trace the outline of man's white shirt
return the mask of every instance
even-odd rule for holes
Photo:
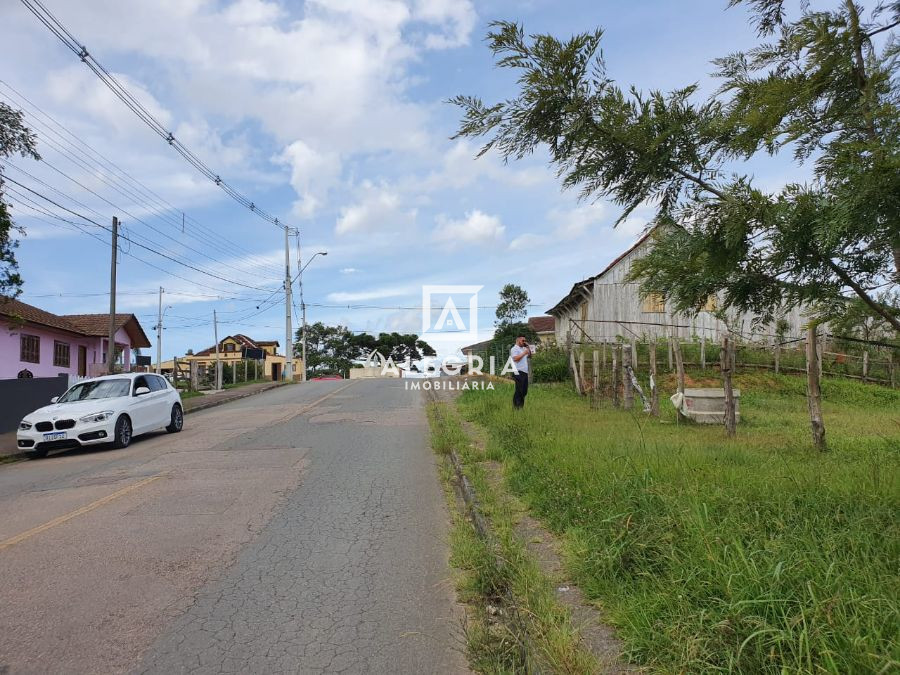
[[[513,364],[519,373],[527,373],[529,370],[529,360],[527,356],[524,357],[518,361],[515,360],[515,357],[523,353],[528,354],[532,353],[530,347],[519,347],[518,345],[514,345],[510,351],[510,355],[513,359]]]

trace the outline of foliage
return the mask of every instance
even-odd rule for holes
[[[355,341],[364,356],[376,350],[386,358],[391,358],[396,363],[401,363],[408,358],[414,362],[425,356],[435,356],[436,352],[428,343],[422,340],[415,334],[401,334],[397,332],[391,333],[379,333],[377,337],[365,333],[354,336]]]
[[[833,423],[829,437],[832,453],[813,453],[807,434],[804,379],[766,375],[737,375],[734,384],[742,390],[742,417],[736,440],[726,440],[722,428],[675,424],[672,406],[664,406],[665,424],[606,407],[594,411],[567,386],[535,386],[529,394],[529,415],[515,415],[508,405],[509,385],[498,384],[495,391],[464,392],[458,403],[464,415],[488,428],[488,456],[502,460],[510,486],[563,539],[569,571],[589,597],[600,602],[634,660],[665,672],[744,672],[749,673],[888,672],[895,669],[899,635],[896,555],[900,432],[895,424],[900,392],[850,381],[824,380],[824,410]],[[671,393],[674,382],[663,380],[663,394]]]
[[[527,314],[527,307],[530,299],[526,291],[516,284],[508,283],[500,290],[500,301],[495,311],[496,321],[496,325],[500,327],[515,323],[521,323],[525,318]]]
[[[569,381],[569,360],[565,351],[557,347],[539,349],[532,358],[530,366],[534,383],[558,382]]]
[[[830,332],[839,338],[843,336],[865,340],[890,340],[894,334],[891,326],[881,316],[873,316],[864,303],[858,300],[848,300],[835,314],[829,322]],[[885,292],[878,299],[881,305],[889,309],[894,316],[900,317],[900,294]]]
[[[516,338],[521,335],[525,337],[528,342],[533,345],[537,342],[537,336],[535,332],[527,323],[521,322],[514,322],[505,324],[496,328],[491,345],[491,349],[503,354],[505,359],[507,353],[515,342]]]
[[[15,253],[18,243],[14,237],[15,231],[23,235],[23,230],[14,223],[10,213],[10,208],[3,198],[4,193],[3,166],[0,164],[0,297],[16,297],[20,293],[23,280],[19,273]],[[15,110],[0,101],[0,157],[5,158],[18,154],[24,157],[40,158],[36,150],[36,137],[24,124],[23,112]]]
[[[377,350],[386,358],[392,358],[397,363],[405,361],[407,357],[414,361],[426,356],[434,356],[437,352],[427,343],[414,334],[381,333],[376,337],[365,333],[355,334],[344,326],[327,326],[320,322],[307,325],[307,369],[310,374],[343,373],[354,366],[354,362],[367,357],[373,350]],[[302,352],[302,329],[298,329],[295,338],[294,353],[299,356]]]
[[[657,209],[653,251],[633,266],[633,279],[640,279],[642,292],[662,294],[680,311],[698,310],[716,292],[725,306],[755,312],[768,321],[785,308],[801,303],[815,304],[828,314],[850,291],[898,331],[900,322],[871,296],[890,276],[900,280],[900,114],[895,68],[900,49],[892,31],[900,17],[900,3],[877,8],[867,23],[852,0],[831,11],[814,11],[805,6],[799,19],[789,24],[781,1],[755,0],[751,4],[760,34],[777,38],[746,53],[737,53],[714,61],[723,84],[716,96],[698,101],[696,85],[667,92],[619,88],[608,75],[600,49],[602,30],[584,33],[563,42],[549,35],[526,36],[519,24],[496,21],[487,38],[499,66],[519,72],[519,96],[490,106],[469,95],[452,99],[464,112],[457,136],[488,136],[481,155],[494,147],[505,159],[522,157],[545,145],[565,187],[579,187],[582,198],[608,197],[623,207],[619,223],[641,204],[653,203]],[[759,152],[774,154],[791,147],[798,162],[811,165],[815,180],[769,193],[754,186],[751,176],[733,171]]]

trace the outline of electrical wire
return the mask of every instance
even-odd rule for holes
[[[147,209],[153,217],[168,225],[181,235],[190,237],[224,255],[240,257],[266,276],[272,276],[271,264],[259,262],[259,257],[212,230],[173,206],[92,147],[9,84],[0,80],[0,86],[10,91],[0,93],[13,105],[29,108],[29,126],[39,132],[42,146],[47,146],[64,157],[67,161],[90,174],[92,178],[99,180],[124,197]],[[43,157],[44,161],[56,171],[61,172]],[[191,221],[192,227],[185,227],[185,220]],[[70,138],[64,137],[54,126]],[[45,117],[46,122],[38,118]]]
[[[203,162],[186,146],[182,143],[156,119],[152,113],[148,110],[99,62],[89,52],[39,0],[20,0],[24,5],[42,23],[106,85],[114,95],[153,131],[167,142],[172,148],[201,173],[212,181],[236,201],[264,220],[284,229],[289,228],[277,218],[259,207],[252,201],[240,193]]]
[[[267,292],[271,290],[250,285],[218,275],[177,259],[162,252],[153,249],[132,239],[120,236],[120,238],[125,238],[134,245],[197,272],[232,284],[259,291]],[[7,176],[4,180],[14,184],[45,201],[75,216],[108,232],[112,233],[113,229],[62,205],[50,198]]]

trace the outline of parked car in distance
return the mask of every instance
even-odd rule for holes
[[[154,374],[140,373],[123,373],[78,381],[61,396],[51,399],[51,404],[29,414],[20,422],[17,433],[17,446],[34,458],[44,457],[50,450],[111,443],[116,448],[126,448],[135,436],[163,428],[172,433],[181,432],[183,425],[183,410],[180,395],[164,378]]]
[[[310,381],[319,381],[338,380],[342,380],[344,379],[341,375],[335,374],[330,375],[324,375],[311,378],[310,377]]]

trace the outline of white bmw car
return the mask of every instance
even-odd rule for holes
[[[127,447],[134,436],[164,428],[171,433],[180,432],[183,426],[183,411],[180,395],[164,378],[154,374],[140,373],[127,373],[83,380],[69,388],[62,396],[52,399],[50,405],[41,408],[26,416],[20,423],[17,433],[17,448],[36,458],[45,456],[49,450],[109,443],[118,448]]]

